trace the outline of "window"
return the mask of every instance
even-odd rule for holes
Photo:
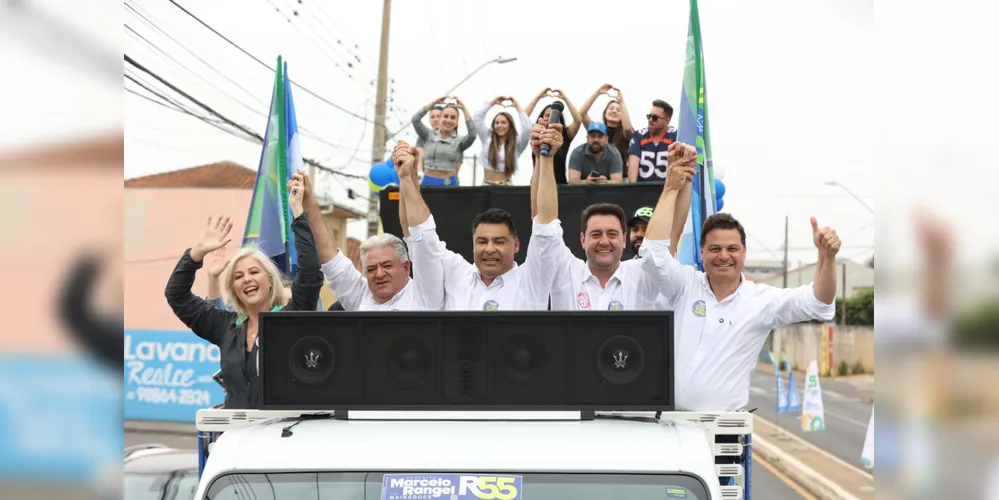
[[[515,472],[489,472],[493,476],[522,475],[521,491],[516,494],[516,499],[576,500],[708,500],[706,486],[698,479],[688,475],[672,474],[519,474]],[[215,479],[207,490],[206,500],[285,500],[382,500],[382,481],[385,473],[262,473],[228,474]],[[471,495],[441,494],[419,495],[415,497],[427,500],[476,499]],[[429,477],[458,477],[458,474],[408,472],[406,476]],[[499,496],[492,496],[498,500],[504,500]]]

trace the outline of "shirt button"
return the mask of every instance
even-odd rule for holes
[[[724,319],[723,318],[719,318],[718,322],[721,324],[722,323],[724,323]]]

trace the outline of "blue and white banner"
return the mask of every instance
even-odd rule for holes
[[[224,401],[224,391],[211,377],[220,369],[220,351],[217,347],[187,331],[124,330],[124,418],[128,420],[151,420],[181,422],[194,422],[197,410],[214,406]]]
[[[49,485],[54,482],[79,483],[91,482],[116,472],[120,476],[123,441],[120,392],[115,373],[80,356],[70,355],[2,355],[0,359],[0,444],[0,482],[15,480],[23,483],[42,482]]]

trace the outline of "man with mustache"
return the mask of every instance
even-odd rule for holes
[[[627,239],[627,220],[624,210],[618,205],[607,203],[598,203],[589,206],[582,212],[580,240],[586,256],[586,261],[576,258],[565,244],[561,245],[557,273],[553,286],[551,296],[553,310],[655,310],[662,305],[657,286],[651,277],[642,270],[638,258],[622,262],[621,258]],[[676,170],[678,176],[688,178],[694,174],[693,163],[696,159],[696,151],[692,146],[677,143],[673,153],[675,162],[670,168]]]
[[[554,264],[555,250],[563,243],[561,225],[557,218],[558,204],[553,162],[555,156],[538,156],[533,183],[538,196],[538,212],[535,218],[525,264],[519,267],[513,259],[520,245],[512,215],[503,210],[494,208],[477,215],[472,222],[474,264],[467,262],[461,255],[448,250],[437,234],[435,222],[416,185],[411,165],[416,164],[418,151],[401,140],[393,152],[392,159],[399,169],[400,185],[400,204],[405,203],[405,219],[401,223],[408,226],[409,240],[413,246],[414,271],[423,274],[419,279],[428,287],[430,300],[443,301],[445,310],[545,310],[556,268]],[[561,124],[553,124],[549,129],[537,124],[532,134],[532,145],[537,151],[544,142],[556,152],[562,144]]]
[[[703,225],[700,249],[705,272],[680,264],[670,251],[670,238],[675,210],[687,210],[676,202],[693,188],[689,178],[674,169],[676,143],[670,147],[670,170],[663,191],[648,225],[646,237],[640,248],[641,259],[636,261],[666,299],[675,314],[676,406],[684,411],[738,411],[749,402],[750,375],[755,368],[759,353],[770,331],[794,323],[811,320],[829,321],[834,317],[836,290],[836,259],[841,243],[835,231],[827,227],[820,228],[815,218],[811,218],[813,241],[818,251],[818,261],[813,283],[796,288],[782,289],[748,281],[742,273],[746,255],[746,234],[741,224],[728,213],[717,213],[707,218]]]

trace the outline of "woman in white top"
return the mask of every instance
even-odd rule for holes
[[[484,183],[491,185],[509,185],[516,170],[517,159],[525,150],[529,144],[532,125],[531,121],[514,98],[501,96],[483,104],[472,117],[482,146],[478,159],[484,170]],[[510,112],[500,111],[494,118],[490,126],[486,126],[485,121],[488,113],[494,106],[512,107],[516,109],[520,124],[519,133]]]

